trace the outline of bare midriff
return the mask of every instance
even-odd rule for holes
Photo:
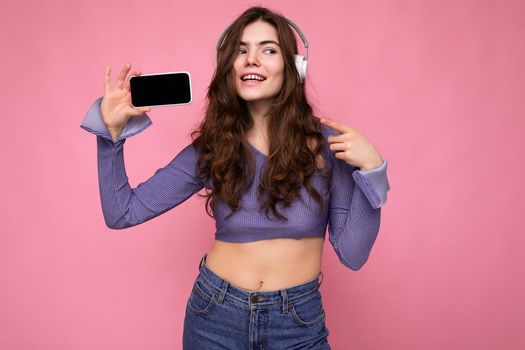
[[[206,265],[216,274],[236,286],[249,291],[273,291],[292,287],[314,279],[319,276],[324,242],[324,237],[306,237],[301,239],[281,238],[242,243],[234,243],[215,240],[213,246],[206,255]]]

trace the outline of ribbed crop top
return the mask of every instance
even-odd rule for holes
[[[391,189],[386,174],[387,162],[384,158],[381,167],[361,171],[338,159],[328,147],[326,141],[323,154],[330,175],[327,179],[318,172],[312,176],[312,184],[324,200],[325,208],[320,214],[318,205],[303,185],[301,192],[302,201],[297,199],[288,209],[278,203],[277,210],[289,219],[284,221],[278,219],[269,211],[270,220],[260,208],[257,198],[257,188],[267,156],[250,144],[256,163],[256,173],[252,185],[240,200],[241,210],[226,218],[232,212],[227,204],[220,202],[212,210],[216,223],[215,239],[228,242],[246,242],[276,238],[325,237],[326,229],[328,223],[329,240],[342,263],[353,270],[359,269],[367,260],[378,233],[380,224],[381,207],[387,200],[387,191]],[[130,118],[116,143],[103,123],[100,107],[101,97],[91,105],[80,127],[97,135],[97,143],[99,186],[103,215],[107,226],[114,229],[123,229],[143,223],[173,208],[204,188],[205,184],[198,178],[196,165],[198,153],[191,143],[183,149],[165,166],[159,169],[148,179],[132,189],[129,184],[125,169],[123,148],[126,138],[138,134],[151,125],[152,121],[146,114]],[[321,131],[324,137],[339,133],[321,124]]]

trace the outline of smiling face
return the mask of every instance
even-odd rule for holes
[[[236,83],[236,89],[238,96],[250,104],[264,103],[271,102],[279,92],[283,84],[284,72],[284,59],[280,48],[277,30],[271,24],[259,20],[250,24],[245,27],[241,36],[241,40],[238,53],[233,65],[234,67]]]

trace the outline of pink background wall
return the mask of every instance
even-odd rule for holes
[[[192,105],[157,109],[150,113],[155,125],[127,142],[125,148],[127,172],[133,188],[166,164],[190,141],[189,133],[202,116],[205,92],[213,71],[216,41],[227,25],[250,5],[261,4],[283,13],[299,25],[311,43],[308,84],[317,112],[359,129],[389,161],[390,197],[382,212],[382,227],[368,263],[357,273],[341,266],[327,241],[323,263],[324,279],[322,288],[333,349],[525,349],[525,268],[523,231],[518,218],[523,209],[524,143],[517,140],[525,134],[523,83],[525,77],[524,4],[519,1],[285,1],[148,1],[116,1],[74,2],[57,0],[3,3],[0,26],[2,95],[1,182],[2,186],[0,252],[0,349],[180,349],[185,306],[200,258],[213,242],[214,222],[204,212],[204,200],[195,197],[154,220],[123,231],[110,230],[104,225],[98,191],[95,136],[78,127],[90,104],[103,93],[103,66],[112,65],[112,86],[117,73],[127,61],[147,73],[186,69],[192,73],[194,98]]]

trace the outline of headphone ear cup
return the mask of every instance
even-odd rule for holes
[[[295,55],[295,63],[297,71],[298,71],[301,82],[304,82],[305,78],[306,80],[307,68],[307,60],[304,59],[304,56],[300,55]]]
[[[306,78],[307,74],[307,65],[308,61],[305,59],[304,58],[302,65],[301,78],[301,82],[304,82]]]

